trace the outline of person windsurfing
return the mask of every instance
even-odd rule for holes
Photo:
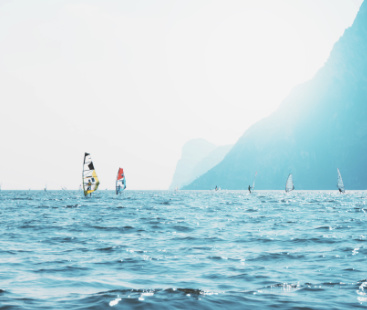
[[[249,184],[248,189],[248,190],[251,195],[251,186]]]
[[[215,190],[216,191],[218,191],[218,187],[216,185]]]
[[[87,186],[87,191],[91,191],[91,188],[92,184],[91,180],[89,180],[87,185],[88,187]],[[91,192],[90,195],[91,197]]]

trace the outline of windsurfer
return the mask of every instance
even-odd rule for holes
[[[338,189],[341,195],[342,191],[339,187]]]
[[[218,191],[218,187],[216,185],[215,190],[216,191]]]
[[[91,189],[92,183],[90,179],[87,184],[88,188],[87,186],[87,191],[91,191]],[[91,197],[91,192],[90,195]]]
[[[249,184],[248,189],[248,190],[251,195],[251,186]]]

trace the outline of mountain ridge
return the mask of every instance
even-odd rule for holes
[[[169,189],[172,190],[177,188],[180,189],[205,173],[221,161],[233,145],[217,146],[203,139],[192,139],[183,145],[181,157],[177,163],[177,165]]]
[[[352,27],[348,28],[335,44],[327,61],[312,79],[294,88],[274,113],[253,125],[244,133],[223,160],[218,165],[183,189],[211,189],[217,184],[224,189],[246,189],[256,171],[258,171],[257,182],[257,189],[283,189],[288,173],[292,172],[294,176],[295,188],[300,189],[336,189],[336,167],[341,170],[346,188],[361,189],[367,188],[367,167],[361,154],[367,154],[367,148],[362,142],[367,140],[367,72],[367,61],[364,56],[367,52],[367,2],[363,1]]]

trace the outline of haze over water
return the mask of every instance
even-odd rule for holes
[[[279,191],[259,191],[250,195],[245,191],[127,191],[118,197],[112,191],[98,191],[92,198],[84,199],[80,191],[0,191],[0,198],[0,305],[0,309],[219,309],[337,309],[356,308],[367,309],[366,257],[367,253],[366,234],[367,210],[365,192],[350,192],[342,196],[336,192],[296,191],[288,195]]]

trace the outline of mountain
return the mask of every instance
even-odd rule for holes
[[[222,160],[228,152],[232,146],[217,146],[203,139],[192,139],[183,146],[181,157],[177,164],[175,172],[169,189],[181,188],[190,183],[212,168]]]
[[[366,162],[367,146],[367,4],[364,0],[352,26],[346,30],[334,47],[326,63],[311,80],[295,88],[284,101],[276,112],[249,128],[220,163],[189,185],[184,189],[212,189],[216,184],[223,189],[245,189],[251,182],[254,174],[257,170],[256,189],[284,189],[287,174],[292,172],[296,189],[315,190],[336,189],[337,167],[341,171],[346,189],[367,189],[367,166]]]

